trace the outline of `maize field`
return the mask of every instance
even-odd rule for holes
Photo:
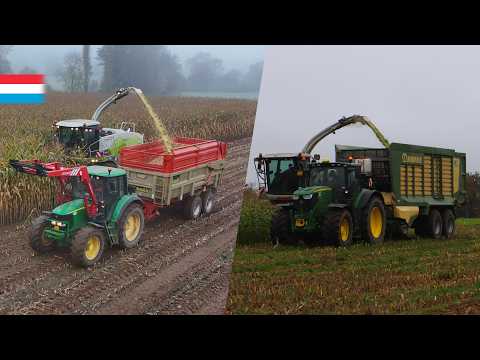
[[[65,164],[74,165],[64,154],[61,147],[54,141],[52,125],[57,121],[69,119],[89,119],[98,105],[111,94],[80,94],[48,93],[45,105],[0,105],[0,225],[10,224],[26,220],[38,215],[42,210],[51,209],[54,205],[54,196],[57,183],[52,179],[16,173],[8,164],[9,159],[38,159],[44,161],[59,161]],[[171,135],[228,141],[252,136],[256,109],[256,101],[235,99],[224,99],[173,97],[149,97],[149,101],[165,124]],[[123,121],[135,122],[137,131],[144,134],[146,142],[153,140],[156,133],[155,124],[137,97],[131,96],[113,105],[102,115],[101,124],[107,127],[117,127]]]

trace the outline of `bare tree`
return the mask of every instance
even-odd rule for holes
[[[63,66],[57,70],[56,75],[58,79],[62,82],[64,90],[67,92],[79,92],[83,90],[84,80],[83,65],[83,61],[82,57],[79,52],[70,52],[65,56]]]
[[[189,69],[188,84],[189,90],[194,91],[207,91],[214,90],[219,78],[223,71],[223,65],[222,60],[212,57],[208,52],[200,52],[186,61]]]
[[[9,73],[12,71],[11,68],[10,63],[7,58],[7,57],[13,46],[11,45],[0,45],[0,73]]]
[[[84,76],[83,83],[83,90],[86,94],[87,93],[89,89],[89,85],[91,72],[90,51],[90,45],[83,45],[83,49],[82,53],[83,59],[83,72]]]

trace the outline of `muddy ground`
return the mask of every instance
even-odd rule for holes
[[[0,228],[0,314],[224,314],[229,278],[245,179],[250,145],[250,138],[229,143],[228,161],[222,184],[218,191],[215,210],[210,216],[194,221],[185,221],[176,209],[164,209],[156,219],[146,224],[143,239],[138,248],[123,250],[116,248],[107,250],[102,261],[92,269],[83,269],[72,266],[68,251],[58,251],[50,255],[35,255],[29,246],[26,234],[26,226],[19,225]]]

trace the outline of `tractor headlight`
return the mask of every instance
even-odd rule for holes
[[[54,226],[57,226],[62,227],[66,226],[66,224],[59,221],[57,221],[53,220],[52,222],[51,220],[51,224]]]
[[[308,195],[303,195],[303,199],[308,200],[312,199],[313,195],[314,194],[306,194]]]

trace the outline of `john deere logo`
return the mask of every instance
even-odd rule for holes
[[[423,157],[420,155],[415,155],[404,153],[402,155],[402,162],[405,163],[418,164],[422,164],[423,162]]]

